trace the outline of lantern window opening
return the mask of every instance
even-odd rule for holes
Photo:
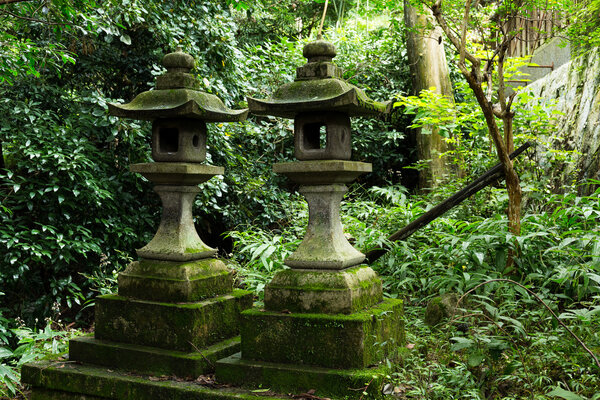
[[[162,127],[159,131],[159,148],[161,153],[177,153],[179,149],[179,129],[173,128]]]
[[[325,149],[327,145],[327,127],[325,123],[318,122],[316,123],[309,123],[304,125],[303,130],[303,145],[304,149],[308,150],[312,150]]]

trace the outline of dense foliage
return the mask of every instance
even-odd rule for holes
[[[0,93],[0,146],[0,393],[17,393],[18,366],[45,354],[62,352],[73,327],[88,328],[94,294],[114,291],[117,273],[152,236],[161,210],[149,183],[128,171],[129,164],[149,161],[149,124],[108,117],[107,102],[126,102],[154,85],[154,77],[162,72],[161,56],[179,46],[194,56],[203,90],[216,94],[230,107],[244,107],[245,96],[266,97],[278,86],[294,79],[295,67],[303,63],[302,45],[314,37],[324,2],[307,0],[281,1],[210,0],[173,2],[137,0],[96,2],[29,1],[0,5]],[[501,278],[509,249],[515,251],[520,283],[530,288],[598,354],[600,259],[596,222],[600,214],[599,192],[580,198],[564,187],[560,195],[533,161],[526,159],[517,163],[526,195],[522,237],[511,236],[502,215],[507,204],[506,193],[491,187],[400,244],[373,266],[381,274],[387,295],[406,298],[409,341],[404,362],[395,366],[391,384],[398,398],[598,398],[598,372],[590,358],[530,293],[506,282],[489,282],[468,295],[460,319],[432,328],[422,322],[425,301],[444,292],[461,295],[489,280]],[[357,119],[353,123],[353,159],[372,162],[374,173],[360,178],[343,203],[343,223],[362,252],[382,244],[388,236],[461,186],[458,179],[428,195],[414,195],[408,189],[414,169],[402,168],[414,162],[409,126],[439,125],[454,145],[452,156],[469,178],[480,174],[494,163],[484,122],[472,94],[455,73],[456,102],[427,93],[407,98],[410,79],[404,44],[405,31],[398,3],[390,0],[354,1],[331,0],[324,36],[338,47],[336,63],[345,69],[344,77],[378,100],[395,99],[397,111],[390,120]],[[253,117],[243,123],[210,125],[208,163],[226,166],[226,174],[203,184],[194,212],[199,233],[235,266],[239,284],[254,289],[260,302],[264,286],[301,239],[307,222],[307,206],[287,180],[272,173],[272,164],[292,159],[292,121],[277,118]],[[514,128],[516,144],[549,134],[551,119],[525,95],[520,102]],[[568,153],[546,162],[568,162]]]
[[[0,68],[1,114],[7,116],[1,125],[0,206],[0,311],[8,318],[21,317],[27,326],[43,327],[43,318],[59,316],[69,322],[90,320],[79,312],[106,278],[111,278],[129,262],[135,251],[150,239],[159,217],[158,199],[147,182],[127,170],[130,164],[149,160],[149,124],[119,119],[107,115],[107,102],[126,102],[142,91],[152,89],[155,76],[163,72],[161,57],[179,45],[197,59],[196,73],[205,90],[220,96],[229,107],[243,107],[246,95],[267,97],[277,86],[294,79],[295,67],[305,62],[301,55],[303,43],[296,38],[312,31],[295,30],[298,16],[309,22],[323,6],[310,1],[299,2],[294,10],[283,10],[281,5],[265,3],[252,9],[223,1],[185,2],[98,2],[73,3],[58,0],[51,2],[28,1],[1,5],[3,53]],[[196,203],[197,227],[208,243],[219,247],[224,255],[231,250],[231,241],[221,235],[239,225],[273,227],[291,219],[286,203],[292,196],[284,180],[272,173],[273,162],[290,159],[292,150],[291,121],[272,118],[255,118],[239,124],[216,124],[210,127],[208,163],[226,166],[226,175],[205,183]],[[384,24],[366,34],[363,27],[332,33],[331,38],[340,48],[340,64],[347,68],[347,79],[362,85],[377,98],[384,99],[406,87],[406,72],[402,68],[402,44],[395,40],[401,29],[397,24],[389,31]],[[403,152],[398,151],[403,136],[384,121],[364,121],[359,123],[354,157],[367,160],[382,152],[373,180],[383,182],[405,161]],[[267,18],[280,28],[268,27]],[[270,35],[260,29],[274,28]],[[11,346],[18,338],[9,336]]]

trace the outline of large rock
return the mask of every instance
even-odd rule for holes
[[[555,177],[555,185],[557,189],[561,188],[564,182],[571,183],[573,177],[582,180],[593,178],[597,179],[600,168],[600,102],[600,48],[576,58],[557,69],[545,77],[533,83],[527,87],[526,92],[541,99],[542,104],[546,107],[549,116],[552,112],[559,112],[550,137],[543,138],[555,149],[575,152],[575,160],[573,164],[556,162],[553,158],[553,153],[546,151],[538,151],[539,162],[548,174]],[[586,187],[582,186],[581,190],[585,193]]]

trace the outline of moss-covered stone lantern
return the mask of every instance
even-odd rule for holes
[[[291,268],[279,271],[265,288],[264,308],[247,310],[242,313],[242,353],[219,361],[217,365],[217,378],[222,381],[240,384],[253,384],[285,392],[317,389],[316,395],[338,398],[362,397],[362,393],[348,389],[362,386],[379,373],[368,367],[391,357],[404,339],[400,318],[402,311],[401,300],[383,299],[381,281],[369,266],[362,264],[366,257],[351,245],[345,237],[340,217],[340,203],[349,183],[361,175],[371,171],[371,164],[351,160],[352,135],[351,117],[380,115],[389,112],[391,104],[375,102],[367,97],[363,91],[343,80],[341,70],[332,61],[336,54],[335,46],[325,41],[319,40],[305,45],[303,53],[309,62],[298,68],[295,81],[281,86],[266,100],[248,98],[250,112],[260,115],[269,115],[294,119],[295,156],[299,161],[274,164],[274,171],[284,175],[299,185],[299,191],[308,200],[309,222],[303,241],[284,263]]]
[[[349,243],[343,232],[339,212],[340,203],[349,183],[361,175],[371,171],[371,164],[351,161],[351,116],[374,116],[388,113],[390,104],[376,102],[368,98],[362,90],[342,80],[342,71],[331,61],[336,54],[335,46],[325,41],[319,40],[305,45],[303,53],[309,62],[297,69],[296,81],[280,86],[269,100],[247,99],[252,113],[263,115],[272,115],[294,119],[295,157],[301,161],[275,164],[274,171],[285,175],[300,186],[300,191],[306,198],[309,208],[309,223],[304,239],[297,249],[284,263],[293,269],[278,273],[265,290],[265,304],[268,309],[307,312],[341,312],[348,313],[381,300],[381,283],[371,268],[364,266],[357,271],[348,271],[349,267],[360,265],[366,257]],[[333,300],[330,293],[344,291],[345,295]],[[324,280],[331,279],[331,288],[324,287]],[[320,290],[311,289],[317,279]]]
[[[109,104],[109,113],[120,117],[152,121],[152,156],[155,162],[135,164],[130,168],[155,184],[154,189],[161,197],[163,208],[161,221],[154,238],[137,252],[141,260],[132,262],[118,277],[118,294],[100,296],[96,299],[94,337],[84,336],[70,340],[69,360],[78,364],[77,372],[68,366],[63,375],[78,374],[87,384],[70,384],[71,378],[55,375],[38,380],[48,366],[29,365],[24,368],[23,380],[33,385],[36,398],[148,398],[164,399],[177,397],[172,393],[161,394],[133,388],[115,389],[116,382],[131,373],[189,377],[196,377],[214,371],[214,360],[239,351],[239,314],[252,305],[252,293],[234,289],[231,273],[223,262],[216,258],[216,250],[205,244],[196,233],[192,216],[192,206],[200,184],[223,172],[223,167],[205,165],[207,123],[240,121],[246,117],[248,110],[229,110],[216,96],[200,91],[196,77],[189,72],[194,66],[194,58],[180,51],[165,55],[163,63],[168,72],[157,78],[156,89],[141,93],[129,104]],[[98,368],[109,371],[100,378],[96,373]]]

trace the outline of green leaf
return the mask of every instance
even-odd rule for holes
[[[124,34],[120,36],[120,41],[126,44],[127,45],[131,45],[131,39],[129,35],[125,34]]]
[[[486,357],[480,352],[478,351],[469,354],[467,364],[468,362],[469,367],[476,367],[480,365]]]
[[[450,339],[455,341],[456,342],[452,344],[451,349],[453,351],[458,351],[463,349],[472,347],[474,343],[474,341],[470,339],[462,337],[453,337]]]
[[[8,358],[9,357],[13,356],[13,352],[10,349],[3,347],[1,348],[0,349],[0,359]]]
[[[548,396],[558,397],[566,400],[584,400],[583,398],[576,394],[570,391],[563,389],[559,387],[555,387],[551,392],[547,393],[547,397]]]

